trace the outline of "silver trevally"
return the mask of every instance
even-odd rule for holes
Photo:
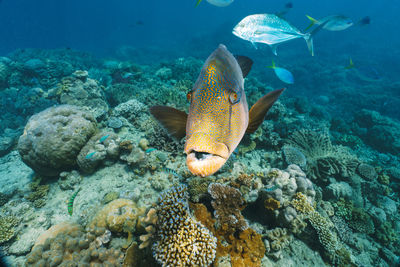
[[[270,69],[271,67],[274,71],[276,75],[279,79],[285,83],[289,84],[293,84],[294,82],[294,78],[291,72],[284,68],[278,67],[276,66],[274,61],[272,61],[272,66],[269,66]]]
[[[209,3],[215,6],[222,7],[224,7],[229,5],[235,0],[205,0]],[[199,5],[202,0],[197,0],[196,7]]]
[[[306,15],[307,17],[311,22],[311,24],[306,28],[308,29],[312,27],[314,25],[319,25],[325,22],[325,26],[323,26],[323,29],[331,31],[341,31],[346,29],[354,25],[354,23],[352,19],[348,17],[341,15],[334,15],[328,16],[318,20],[311,17],[312,16]]]
[[[303,33],[284,19],[274,14],[253,14],[255,15],[250,15],[241,20],[233,29],[233,34],[240,38],[251,42],[252,43],[264,43],[270,46],[274,54],[277,55],[276,49],[279,44],[288,41],[299,38],[304,38],[311,54],[314,55],[313,44],[313,36],[318,30],[326,24],[320,25],[308,33]]]

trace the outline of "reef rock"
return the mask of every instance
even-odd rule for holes
[[[31,117],[25,127],[23,135],[20,136],[17,148],[24,163],[43,176],[56,176],[63,171],[71,168],[76,165],[76,159],[79,152],[96,130],[96,121],[90,113],[80,110],[78,107],[69,105],[60,105],[62,106],[51,107]]]

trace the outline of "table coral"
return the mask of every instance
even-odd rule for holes
[[[204,227],[201,223],[192,218],[189,212],[187,187],[181,185],[170,189],[162,194],[159,199],[159,203],[157,207],[157,233],[158,240],[152,246],[154,258],[164,267],[169,266],[208,266],[214,261],[216,252],[217,243],[216,239],[208,229]]]
[[[245,207],[245,203],[239,190],[222,184],[216,183],[211,183],[208,188],[208,191],[213,199],[211,203],[214,210],[214,215],[218,222],[220,227],[225,227],[233,232],[238,231],[242,231],[248,228],[248,224],[241,213],[241,210]]]

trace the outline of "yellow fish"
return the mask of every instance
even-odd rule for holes
[[[222,167],[239,144],[245,133],[253,133],[263,121],[267,112],[285,89],[274,90],[258,100],[249,111],[244,90],[244,79],[252,67],[252,60],[243,56],[233,56],[222,43],[208,58],[204,64],[193,88],[187,95],[190,102],[189,114],[171,107],[163,106],[154,106],[150,108],[151,114],[167,129],[170,134],[179,139],[186,137],[186,141],[184,151],[187,155],[186,163],[192,173],[203,177],[212,175]]]

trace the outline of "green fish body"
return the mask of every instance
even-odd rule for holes
[[[67,208],[68,206],[68,212],[71,217],[73,213],[73,206],[74,200],[80,190],[79,188],[70,198],[68,202]]]

